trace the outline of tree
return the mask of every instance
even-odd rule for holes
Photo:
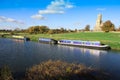
[[[102,30],[103,31],[107,32],[111,31],[115,31],[115,27],[113,23],[109,20],[105,22],[104,21],[102,28],[101,26]]]
[[[50,30],[49,29],[47,26],[33,26],[29,28],[28,27],[28,31],[27,29],[28,33],[32,34],[32,33],[36,34],[41,33],[46,33]]]
[[[50,29],[46,26],[39,26],[39,33],[47,33],[49,30]]]
[[[76,32],[77,32],[77,29],[73,30]]]
[[[50,29],[48,32],[48,34],[54,34],[54,30]]]
[[[116,31],[120,31],[120,25],[116,30]]]
[[[28,29],[27,31],[29,31],[27,32],[31,34],[34,33],[34,27],[33,26],[29,28]]]
[[[65,29],[64,28],[60,28],[60,33],[64,33],[65,31]]]
[[[120,31],[120,27],[119,26],[118,31]]]
[[[85,27],[85,31],[90,31],[90,25],[86,25]]]

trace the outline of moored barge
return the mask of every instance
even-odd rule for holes
[[[57,40],[49,38],[39,38],[39,42],[42,43],[53,44],[57,44],[59,42]]]
[[[15,39],[27,41],[30,41],[30,38],[24,36],[14,35],[13,34],[12,38]]]
[[[101,44],[100,41],[89,41],[75,40],[60,40],[59,39],[58,44],[72,46],[76,46],[81,47],[94,49],[107,50],[111,49],[109,45]]]

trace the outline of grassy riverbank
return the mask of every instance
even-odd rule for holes
[[[98,32],[80,32],[78,33],[71,33],[57,34],[22,34],[22,33],[19,35],[24,35],[28,37],[31,37],[29,38],[33,41],[38,41],[38,38],[43,37],[48,38],[52,38],[58,40],[62,39],[66,39],[81,40],[85,40],[96,41],[100,41],[104,44],[110,45],[113,50],[120,50],[120,33],[108,32],[110,33]]]
[[[33,35],[28,34],[27,36],[31,38],[32,41],[38,41],[39,36],[40,37],[51,38],[58,40],[63,39],[67,39],[82,40],[87,40],[96,41],[100,41],[104,44],[106,44],[110,45],[113,50],[120,50],[120,33],[115,33],[111,32],[111,33],[97,32],[81,32],[79,33],[71,33],[57,34],[51,34],[53,35],[47,34],[31,34]]]

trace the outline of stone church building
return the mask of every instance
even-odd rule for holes
[[[101,26],[102,28],[103,23],[102,22],[102,15],[100,14],[98,14],[98,18],[97,18],[95,27],[94,27],[93,31],[102,31]]]

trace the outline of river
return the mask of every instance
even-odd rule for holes
[[[120,80],[120,52],[118,51],[108,51],[98,50],[82,48],[68,46],[58,45],[53,45],[45,44],[34,42],[28,41],[30,42],[25,42],[21,40],[10,39],[0,38],[0,67],[5,66],[3,65],[8,65],[14,74],[15,73],[20,73],[25,72],[26,69],[31,67],[44,61],[53,60],[58,60],[65,61],[71,63],[78,63],[83,64],[89,67],[95,68],[106,72],[110,74],[114,79],[112,80]]]

